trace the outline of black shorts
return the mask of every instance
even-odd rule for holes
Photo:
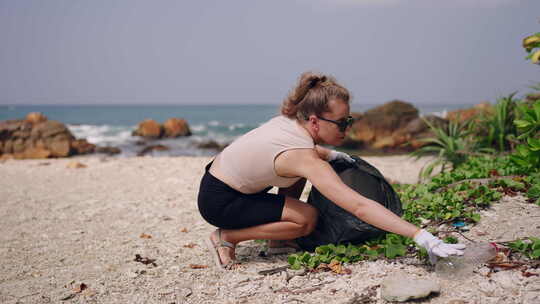
[[[199,211],[203,218],[209,223],[220,228],[229,229],[237,229],[251,227],[258,225],[280,221],[285,203],[285,195],[266,193],[273,187],[270,187],[260,192],[252,194],[244,194],[232,188],[209,173],[208,171],[212,163],[206,166],[205,173],[201,181],[198,197],[198,205]]]

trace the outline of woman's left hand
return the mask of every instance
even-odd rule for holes
[[[328,161],[332,161],[340,159],[344,160],[350,163],[355,163],[355,161],[351,156],[346,153],[337,151],[335,150],[331,150],[328,155]]]
[[[437,257],[447,257],[451,255],[462,255],[465,248],[465,244],[451,244],[445,243],[441,240],[430,233],[423,229],[416,233],[416,234],[413,238],[416,243],[426,249],[428,253],[430,261],[433,265],[437,261]]]

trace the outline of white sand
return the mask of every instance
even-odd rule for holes
[[[214,228],[205,222],[198,213],[196,202],[199,181],[208,158],[179,157],[175,158],[107,158],[90,157],[71,159],[6,161],[0,165],[0,303],[323,303],[363,303],[354,296],[366,293],[370,287],[378,293],[380,288],[376,287],[385,278],[401,273],[436,280],[442,285],[442,293],[424,303],[448,303],[452,300],[463,300],[456,303],[540,303],[540,280],[538,276],[524,277],[519,270],[497,272],[487,279],[485,267],[471,277],[457,282],[441,280],[427,267],[414,260],[389,263],[382,261],[357,263],[349,266],[353,273],[349,275],[336,275],[328,272],[302,275],[289,271],[267,276],[258,275],[258,271],[286,265],[286,255],[269,258],[257,256],[262,245],[252,241],[240,244],[237,250],[238,258],[245,266],[240,270],[221,272],[214,268],[211,257],[204,245],[204,240]],[[509,240],[525,236],[540,236],[540,208],[524,202],[522,197],[504,199],[492,209],[485,212],[481,223],[466,234],[469,238],[489,240]],[[365,157],[388,177],[399,182],[414,183],[424,160],[415,162],[404,156],[390,157]],[[135,254],[154,259],[157,266],[147,265],[134,261]],[[86,164],[87,168],[75,169],[65,167],[74,160]],[[82,283],[89,287],[80,293],[72,290]],[[192,269],[190,264],[206,265],[210,268]],[[370,302],[383,303],[378,294]],[[140,238],[143,232],[152,238]]]

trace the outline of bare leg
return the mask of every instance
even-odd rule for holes
[[[259,225],[247,228],[230,230],[222,229],[221,236],[223,240],[236,244],[243,241],[256,239],[279,240],[290,240],[298,237],[307,235],[312,232],[315,227],[317,218],[317,210],[310,205],[296,199],[290,197],[286,197],[285,204],[282,215],[281,221]],[[221,246],[218,250],[222,264],[225,264],[234,259],[234,249]],[[217,243],[217,232],[211,235],[212,242]]]

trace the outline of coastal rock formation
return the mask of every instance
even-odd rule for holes
[[[464,122],[474,118],[474,119],[478,119],[481,115],[493,113],[493,106],[488,102],[483,102],[478,104],[471,108],[457,110],[449,112],[446,118],[450,121],[455,122]]]
[[[84,139],[76,139],[62,122],[47,119],[42,113],[33,112],[28,114],[25,119],[13,120],[9,120],[0,122],[0,153],[3,158],[13,158],[20,159],[33,158],[66,157],[72,155],[77,155],[90,153],[94,153],[95,145],[89,143]]]
[[[188,124],[186,120],[177,118],[169,118],[163,123],[164,135],[166,137],[171,137],[190,136],[191,132]]]
[[[418,118],[418,110],[411,104],[403,101],[395,100],[369,110],[362,114],[355,114],[356,120],[352,127],[347,144],[351,147],[353,142],[360,142],[359,146],[362,146],[367,149],[376,149],[393,148],[403,143],[395,139],[394,134],[398,131],[406,127],[408,123]]]
[[[428,123],[435,127],[440,128],[445,128],[448,124],[447,120],[437,116],[433,115],[428,115],[423,117],[418,117],[408,123],[404,128],[399,130],[394,133],[392,137],[395,144],[401,146],[407,150],[415,150],[425,145],[426,144],[422,139],[433,137],[434,135],[427,123]]]
[[[138,128],[131,134],[135,136],[139,136],[151,139],[157,139],[161,137],[162,133],[162,128],[160,124],[154,120],[150,119],[146,119],[138,124]]]
[[[148,139],[173,138],[184,136],[188,136],[192,135],[188,124],[186,120],[179,118],[169,118],[162,125],[152,119],[147,119],[139,123],[137,129],[131,133],[134,136],[139,136]]]

